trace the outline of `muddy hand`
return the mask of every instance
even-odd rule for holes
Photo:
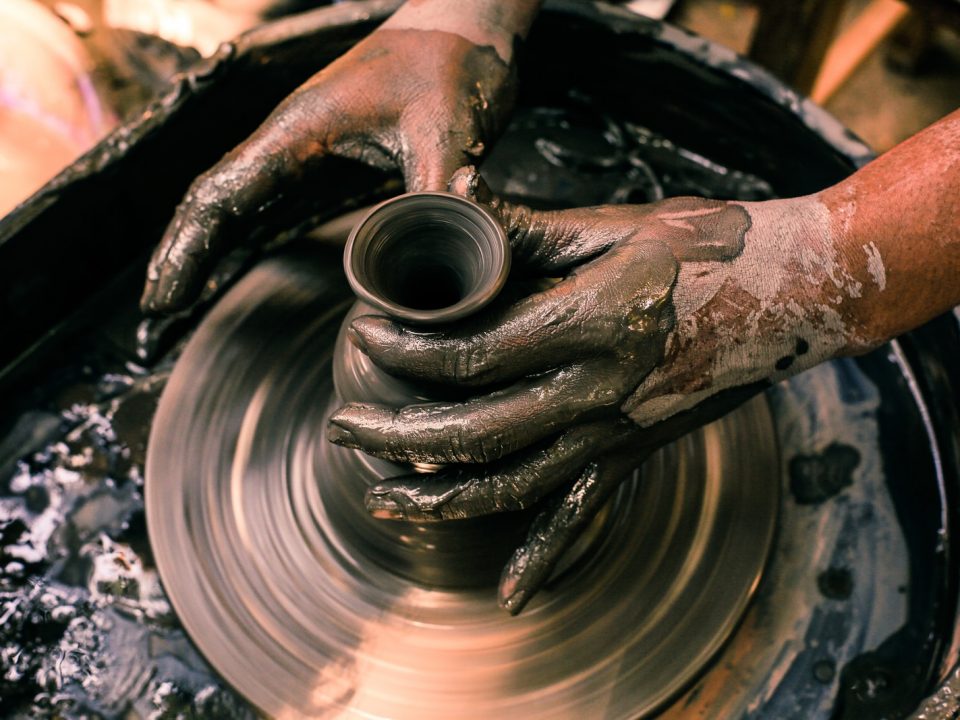
[[[463,403],[416,405],[398,409],[353,403],[333,415],[328,433],[332,441],[392,460],[455,465],[435,477],[400,478],[371,489],[366,502],[376,516],[424,520],[464,517],[525,507],[549,495],[552,499],[533,525],[526,545],[516,552],[501,581],[500,601],[517,613],[618,483],[655,447],[741,401],[761,387],[839,352],[854,339],[837,313],[832,297],[837,291],[815,206],[807,199],[758,204],[679,198],[645,206],[619,206],[540,212],[493,198],[473,168],[456,173],[450,188],[486,204],[500,218],[512,242],[514,261],[530,274],[564,278],[546,290],[442,332],[415,332],[384,318],[371,316],[355,319],[349,337],[381,368],[403,377],[477,387],[479,395]],[[710,397],[712,409],[685,412]],[[494,384],[501,389],[483,395],[478,388]]]
[[[317,161],[324,156],[351,158],[383,169],[400,168],[410,191],[443,189],[453,170],[481,154],[498,132],[513,103],[515,81],[513,47],[517,36],[525,34],[539,3],[527,0],[497,11],[498,0],[467,0],[450,8],[451,0],[426,0],[403,7],[380,28],[289,96],[251,137],[193,183],[150,262],[141,307],[147,313],[179,311],[195,300],[215,260],[255,223],[258,215],[280,195],[294,193],[317,175]]]
[[[765,386],[831,357],[861,352],[878,344],[850,309],[864,285],[845,265],[829,211],[818,196],[753,204],[681,197],[646,206],[618,206],[539,212],[492,197],[474,169],[465,167],[455,174],[450,189],[484,203],[500,218],[511,240],[515,263],[529,274],[564,278],[548,289],[443,332],[415,332],[382,317],[356,318],[349,336],[381,368],[404,377],[479,388],[474,398],[462,403],[416,405],[398,409],[351,404],[333,414],[327,434],[336,443],[397,461],[439,463],[451,466],[435,476],[397,478],[370,489],[367,508],[377,516],[423,520],[467,517],[521,508],[547,498],[523,546],[514,554],[501,579],[500,602],[513,613],[519,612],[620,481],[656,447],[734,407]],[[483,395],[482,387],[495,384],[499,389]]]
[[[451,188],[485,203],[497,214],[511,237],[515,260],[532,272],[555,276],[574,270],[550,290],[451,331],[421,335],[377,317],[357,318],[352,339],[381,367],[402,375],[464,385],[514,382],[506,389],[457,405],[414,406],[401,409],[347,406],[330,419],[332,440],[393,459],[463,463],[434,477],[400,478],[370,489],[367,507],[379,516],[442,519],[515,509],[552,494],[501,578],[500,602],[516,613],[548,575],[560,554],[621,478],[654,447],[725,412],[761,388],[831,358],[862,353],[960,304],[960,218],[956,178],[960,170],[960,114],[958,110],[830,188],[810,196],[757,203],[724,202],[679,198],[647,206],[539,212],[497,200],[470,168],[456,173]],[[464,463],[499,459],[495,464],[471,468]]]

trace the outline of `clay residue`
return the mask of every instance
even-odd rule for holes
[[[0,717],[69,718],[95,715],[106,717],[140,717],[253,718],[252,709],[232,691],[226,688],[189,644],[162,589],[146,534],[142,499],[144,443],[156,399],[166,380],[165,368],[147,376],[139,369],[133,374],[109,373],[69,385],[60,395],[61,413],[33,411],[23,415],[23,428],[0,441]]]
[[[799,504],[818,504],[836,495],[842,490],[852,484],[853,473],[860,463],[860,454],[856,449],[848,445],[839,443],[832,443],[821,452],[805,455],[797,455],[790,460],[789,467],[791,493]]]
[[[878,288],[882,292],[886,286],[886,271],[880,252],[875,243],[871,242],[861,246],[867,257],[867,270],[873,279]]]
[[[843,311],[844,302],[862,295],[862,284],[844,268],[830,222],[830,211],[814,197],[761,203],[742,203],[751,221],[740,254],[723,262],[683,261],[672,295],[677,326],[668,339],[664,363],[648,376],[624,407],[634,421],[645,426],[695,406],[722,389],[764,380],[779,380],[841,353],[848,345],[867,345],[850,326]],[[804,353],[795,352],[802,343]]]
[[[830,599],[839,600],[845,600],[849,598],[853,591],[853,576],[851,572],[848,568],[831,566],[822,572],[817,576],[817,585],[822,595]]]

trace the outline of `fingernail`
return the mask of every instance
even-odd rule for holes
[[[144,315],[151,316],[158,314],[158,310],[156,306],[155,301],[152,296],[145,296],[140,301],[140,310]]]
[[[347,330],[347,339],[358,349],[365,354],[369,354],[368,345],[365,339],[359,331],[352,325]]]
[[[381,519],[392,519],[397,520],[405,518],[400,505],[389,496],[390,490],[386,488],[376,487],[368,489],[365,499],[365,505],[367,510],[374,518]]]
[[[164,269],[158,273],[155,284],[151,289],[151,306],[155,312],[170,313],[188,309],[199,297],[206,278],[195,260],[187,257],[177,262],[168,260]]]
[[[331,442],[340,446],[352,449],[359,449],[359,443],[352,430],[342,423],[335,419],[331,418],[328,422],[327,429],[327,439]]]
[[[160,303],[158,298],[157,283],[154,279],[148,278],[145,283],[143,291],[140,300],[140,308],[146,314],[156,314],[161,311]]]
[[[513,616],[515,616],[521,612],[526,605],[529,599],[529,592],[525,589],[515,589],[516,584],[516,580],[512,580],[512,585],[514,589],[512,591],[506,590],[507,582],[501,588],[499,602],[500,607]]]
[[[352,341],[357,343],[361,350],[368,352],[371,345],[375,351],[388,349],[395,344],[400,333],[397,325],[386,317],[376,316],[364,316],[355,319],[351,324],[349,335]]]

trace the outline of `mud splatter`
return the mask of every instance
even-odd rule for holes
[[[820,453],[794,456],[789,463],[790,487],[791,492],[799,504],[817,504],[823,502],[836,495],[842,490],[852,484],[853,472],[860,463],[860,454],[854,447],[840,443],[832,443]]]
[[[830,599],[841,600],[845,600],[849,598],[853,591],[853,576],[848,568],[840,567],[829,567],[817,576],[817,585],[822,595]]]
[[[867,269],[880,291],[884,290],[886,286],[886,271],[879,251],[874,242],[861,246],[867,257]]]
[[[144,436],[169,370],[169,362],[153,373],[126,374],[104,373],[97,380],[77,382],[59,396],[62,412],[29,411],[0,446],[0,468],[5,470],[0,491],[0,715],[7,717],[56,718],[87,717],[199,718],[254,717],[246,703],[223,685],[187,641],[163,592],[147,543],[142,501]]]

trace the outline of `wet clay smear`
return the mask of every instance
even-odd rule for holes
[[[15,718],[96,717],[189,718],[254,717],[250,707],[216,678],[179,626],[160,585],[147,542],[142,494],[144,453],[150,422],[170,367],[151,373],[131,367],[128,374],[111,373],[73,385],[61,396],[62,412],[38,411],[24,413],[0,445],[0,639],[0,716]]]

